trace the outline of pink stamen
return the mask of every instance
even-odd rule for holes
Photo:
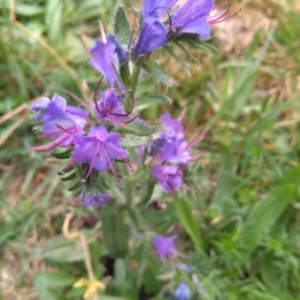
[[[69,134],[72,135],[78,132],[78,129],[74,126],[71,127],[67,129],[64,128],[58,124],[56,124],[56,127],[63,131],[64,132]]]
[[[52,150],[58,146],[68,138],[69,138],[69,135],[65,134],[63,134],[63,135],[59,137],[53,141],[41,146],[33,147],[31,148],[38,152],[44,152]]]
[[[91,161],[89,167],[88,171],[84,179],[85,179],[85,181],[88,179],[93,169],[95,162],[97,156],[99,151],[99,143],[97,143],[95,151]]]
[[[86,106],[86,103],[81,99],[74,94],[68,90],[64,89],[65,92],[74,99],[80,104],[84,106]]]
[[[123,157],[121,153],[118,151],[112,146],[108,144],[106,146],[109,148],[119,156],[130,168],[132,170],[133,168],[131,164],[127,158]]]
[[[103,112],[99,109],[96,97],[98,93],[99,88],[104,78],[104,76],[102,76],[102,77],[98,83],[95,90],[94,94],[94,98],[93,98],[95,105],[96,109],[99,113],[103,114]]]
[[[227,21],[231,19],[237,15],[238,13],[242,11],[242,8],[241,8],[233,14],[229,16],[226,18],[216,21],[216,20],[209,21],[207,22],[211,25]]]
[[[210,21],[217,21],[226,15],[230,10],[232,6],[232,2],[230,2],[228,8],[222,12],[214,16],[210,17],[208,17],[208,21],[209,23],[211,18],[212,20]]]
[[[187,7],[177,19],[172,25],[173,26],[177,24],[175,23],[178,23],[184,16],[190,8],[192,5],[192,3],[190,3]]]
[[[124,122],[126,124],[131,123],[132,122],[140,116],[140,115],[145,111],[143,110],[136,115],[136,116],[129,120]]]
[[[80,40],[83,47],[87,55],[90,59],[93,59],[93,57],[89,51],[83,39],[82,35],[78,36],[80,37]]]
[[[217,9],[222,6],[227,2],[229,1],[227,0],[222,0],[219,4],[215,5],[211,10],[212,11]]]

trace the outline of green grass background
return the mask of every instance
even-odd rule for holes
[[[207,53],[196,50],[190,50],[202,63],[198,67],[191,58],[187,58],[192,74],[189,78],[176,62],[165,57],[163,49],[154,56],[175,79],[178,85],[168,88],[158,87],[173,100],[172,106],[152,106],[143,114],[149,121],[157,119],[160,113],[170,111],[175,116],[186,110],[186,123],[194,119],[198,131],[206,127],[210,128],[205,139],[208,149],[203,158],[194,167],[194,175],[201,192],[189,197],[188,208],[175,203],[178,219],[196,246],[204,243],[207,254],[191,253],[188,260],[199,270],[203,292],[202,299],[233,299],[291,300],[300,299],[300,219],[299,215],[300,149],[299,132],[300,110],[299,94],[300,90],[300,7],[298,1],[286,0],[235,1],[234,8],[242,7],[243,11],[237,17],[212,28],[214,36],[210,43],[218,49]],[[0,0],[0,203],[0,291],[3,299],[38,299],[33,284],[34,274],[47,268],[40,258],[40,252],[46,240],[60,234],[64,215],[71,208],[70,197],[56,174],[60,167],[47,156],[30,151],[29,147],[37,143],[36,124],[28,108],[31,101],[46,93],[61,93],[66,89],[86,99],[92,91],[90,84],[98,81],[99,75],[90,68],[79,38],[81,33],[89,46],[99,34],[97,22],[100,18],[108,31],[113,28],[113,14],[119,1],[89,0],[58,0],[16,1]],[[91,212],[77,212],[77,227],[93,224],[97,216]],[[190,208],[193,212],[195,224],[188,223]],[[138,1],[123,1],[126,6],[139,5]],[[201,242],[198,234],[198,228],[201,232]]]

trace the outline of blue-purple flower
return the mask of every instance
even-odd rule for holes
[[[75,147],[71,157],[73,161],[64,169],[66,170],[76,163],[85,163],[89,164],[89,168],[83,181],[86,181],[89,177],[93,169],[95,169],[102,172],[110,168],[114,175],[117,181],[118,179],[115,169],[112,162],[116,159],[121,159],[131,166],[127,159],[128,153],[122,149],[120,142],[120,134],[114,133],[109,133],[106,128],[102,125],[94,125],[90,130],[89,134],[86,136],[74,136]]]
[[[169,166],[164,165],[160,166],[154,166],[152,169],[151,173],[154,178],[158,181],[165,191],[166,192],[168,193],[175,190],[181,186],[182,184],[182,172],[179,167],[175,166]]]
[[[160,137],[153,142],[151,149],[150,154],[157,155],[157,157],[161,162],[165,161],[175,163],[180,163],[185,164],[191,162],[192,158],[189,152],[190,144],[186,142],[183,127],[180,121],[176,119],[172,119],[169,114],[165,114],[160,117],[162,125],[166,128],[162,133]]]
[[[212,9],[214,5],[213,0],[189,0],[182,4],[175,12],[173,16],[169,25],[169,30],[177,30],[175,35],[186,33],[191,33],[198,34],[200,40],[210,37],[209,16]]]
[[[171,257],[175,254],[176,250],[174,244],[177,239],[177,236],[174,235],[170,237],[159,236],[155,236],[152,240],[152,243],[156,250],[161,260],[166,260],[166,259]]]
[[[110,87],[113,87],[116,81],[117,81],[117,77],[113,66],[116,66],[116,62],[114,53],[115,49],[115,45],[114,44],[111,40],[107,39],[104,41],[100,40],[96,40],[94,46],[90,51],[92,58],[90,58],[89,62],[91,65],[93,67],[98,71],[103,74],[106,78]]]
[[[111,88],[102,93],[101,98],[101,100],[97,101],[95,105],[94,106],[95,111],[98,119],[103,119],[112,122],[118,123],[121,121],[122,123],[127,115],[122,105],[123,100],[115,91],[115,89]]]
[[[225,21],[235,16],[238,12],[237,12],[227,18],[231,5],[224,11],[214,16],[210,16],[210,13],[217,8],[225,4],[228,0],[224,0],[214,7],[214,0],[187,0],[181,3],[176,6],[177,0],[164,0],[160,1],[156,0],[143,0],[143,13],[144,23],[135,47],[135,58],[147,54],[160,47],[165,45],[168,41],[172,40],[181,34],[189,33],[192,34],[197,34],[201,41],[210,37],[210,25]],[[162,21],[161,18],[169,11],[168,15]],[[170,10],[173,6],[175,6],[173,15]]]
[[[73,106],[68,105],[65,99],[59,95],[55,94],[51,100],[46,97],[41,98],[38,102],[32,104],[31,108],[35,113],[35,121],[44,123],[42,129],[43,134],[40,138],[45,138],[47,137],[53,139],[53,141],[42,146],[33,147],[33,149],[40,152],[52,150],[58,146],[63,147],[68,147],[74,143],[74,137],[84,133],[83,129],[88,121],[88,112]]]
[[[148,54],[149,53],[160,47],[164,46],[167,42],[167,30],[166,30],[164,25],[156,18],[150,17],[148,17],[144,19],[144,23],[137,43],[135,47],[135,58],[137,58],[142,55]]]
[[[184,281],[182,281],[178,286],[174,294],[175,299],[178,300],[188,300],[190,296],[190,293],[189,288],[186,282]]]
[[[107,195],[100,193],[96,194],[98,195],[86,195],[82,200],[82,206],[84,207],[93,206],[95,207],[104,205],[109,203],[110,199],[111,198]]]

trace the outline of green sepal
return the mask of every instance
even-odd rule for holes
[[[73,185],[73,186],[68,189],[68,191],[73,191],[77,189],[82,186],[82,183],[81,182],[77,182],[77,183]]]
[[[77,174],[76,172],[73,173],[65,177],[62,177],[61,180],[64,181],[69,181],[75,179]]]
[[[65,159],[70,158],[71,152],[72,154],[73,149],[71,149],[73,148],[69,149],[63,152],[59,153],[51,153],[53,157],[57,158],[58,159]]]
[[[114,34],[118,42],[122,45],[128,45],[129,39],[130,39],[131,31],[130,26],[127,20],[126,16],[125,9],[123,6],[119,6],[115,17]]]
[[[128,62],[126,62],[121,65],[119,69],[120,77],[123,83],[127,86],[129,86],[131,82],[131,76],[129,68]]]

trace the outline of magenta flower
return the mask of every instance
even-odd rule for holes
[[[155,236],[152,240],[152,243],[156,250],[161,260],[166,260],[166,259],[171,257],[175,254],[176,250],[174,244],[174,243],[177,239],[177,236],[174,235],[170,237],[159,236]]]
[[[179,167],[175,166],[167,166],[164,165],[160,166],[154,166],[152,169],[151,173],[154,178],[160,183],[164,190],[168,193],[178,188],[182,185],[182,173]]]
[[[83,197],[82,204],[83,207],[92,206],[101,206],[106,204],[109,203],[110,199],[111,198],[107,195],[99,193],[98,195],[92,195]]]
[[[46,97],[41,98],[38,102],[34,103],[31,108],[35,113],[35,118],[37,122],[42,122],[43,124],[42,130],[43,134],[40,138],[45,138],[47,137],[53,139],[53,141],[42,146],[34,147],[31,148],[39,152],[50,151],[58,146],[63,147],[68,147],[74,143],[74,137],[84,133],[83,129],[88,120],[88,112],[73,106],[67,105],[66,99],[56,94],[52,97],[52,101]]]
[[[75,147],[71,157],[72,161],[64,170],[64,171],[68,169],[72,166],[77,163],[85,163],[89,164],[89,168],[83,182],[88,179],[93,169],[103,172],[109,168],[111,169],[117,181],[119,180],[112,162],[116,159],[121,159],[125,162],[131,167],[130,163],[127,159],[128,153],[122,149],[120,142],[120,134],[114,133],[108,133],[107,129],[102,125],[100,125],[91,127],[89,134],[86,136],[74,136]]]

